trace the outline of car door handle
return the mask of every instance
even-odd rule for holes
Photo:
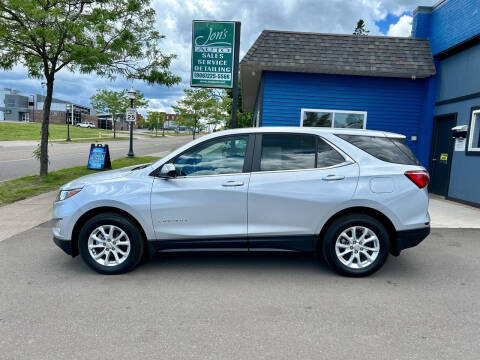
[[[230,187],[243,186],[244,184],[244,182],[240,181],[231,180],[222,184],[223,187]]]
[[[328,175],[322,178],[322,180],[327,181],[337,181],[345,179],[345,176],[340,175],[336,175],[330,174],[332,175]]]

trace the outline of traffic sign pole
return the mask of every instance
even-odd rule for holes
[[[130,138],[129,151],[127,155],[129,157],[134,157],[133,146],[133,124],[136,120],[136,111],[134,107],[134,101],[136,94],[136,93],[132,88],[128,93],[128,95],[130,99],[130,107],[126,112],[126,119],[130,124]]]

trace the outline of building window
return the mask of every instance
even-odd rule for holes
[[[472,110],[471,120],[469,130],[468,149],[468,153],[475,154],[480,154],[480,109]]]
[[[301,126],[308,127],[317,127],[340,128],[366,129],[367,112],[363,111],[336,110],[316,109],[301,109]]]

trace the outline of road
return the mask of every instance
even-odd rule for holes
[[[37,141],[16,141],[8,142],[4,141],[0,143],[0,181],[6,180],[22,176],[29,175],[38,174],[39,170],[39,161],[34,158],[32,154],[38,143]],[[90,146],[90,142],[82,143],[73,142],[71,143],[60,143],[52,142],[49,146],[49,153],[50,161],[49,170],[56,170],[69,167],[87,164]],[[191,136],[173,136],[169,137],[160,137],[156,138],[142,137],[134,140],[134,152],[136,156],[148,155],[166,151],[171,151],[191,140]],[[109,145],[111,158],[114,159],[125,157],[128,152],[129,144],[128,140],[121,140],[117,141],[103,141]]]
[[[355,279],[339,277],[309,255],[290,253],[233,253],[161,254],[129,274],[118,276],[103,276],[90,271],[78,257],[72,260],[52,243],[48,223],[0,242],[0,359],[97,359],[101,358],[132,359],[276,359],[478,359],[480,318],[480,230],[434,229],[431,236],[415,249],[406,250],[399,258],[390,257],[384,268],[369,278]]]

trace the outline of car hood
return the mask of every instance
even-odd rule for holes
[[[94,174],[84,176],[76,179],[62,186],[60,190],[66,190],[78,188],[82,187],[86,185],[94,183],[97,184],[101,182],[123,177],[129,175],[133,170],[145,168],[151,164],[144,164],[142,165],[135,165],[114,170],[106,171],[99,172]]]

